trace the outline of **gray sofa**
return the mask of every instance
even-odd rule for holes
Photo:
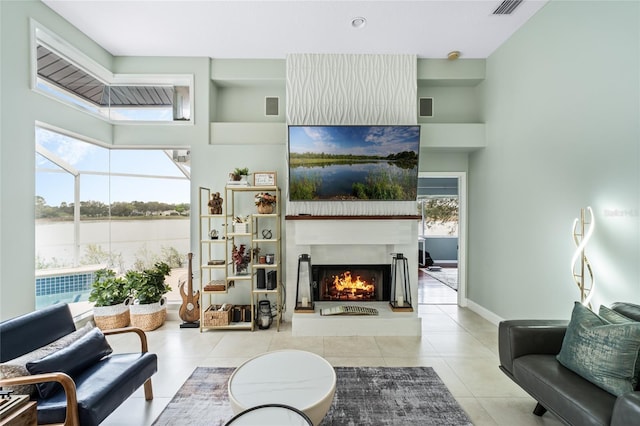
[[[618,397],[604,390],[565,367],[557,361],[556,356],[560,351],[569,321],[551,320],[510,320],[499,323],[499,347],[500,369],[538,402],[533,413],[541,417],[546,411],[551,412],[566,424],[578,426],[595,425],[606,425],[619,426],[640,425],[640,393],[637,388]],[[640,321],[640,306],[626,303],[615,303],[610,308],[636,321]]]
[[[31,375],[0,379],[0,386],[9,387],[34,384],[38,387],[32,398],[37,400],[38,424],[62,424],[72,426],[94,426],[100,423],[123,402],[140,387],[144,386],[145,398],[150,401],[153,397],[150,377],[157,371],[157,355],[147,352],[146,334],[141,330],[133,327],[104,331],[104,334],[99,329],[87,327],[77,331],[68,306],[64,304],[57,304],[0,323],[0,359],[4,371],[23,367],[18,359],[30,358],[26,365]],[[141,352],[114,354],[103,335],[120,333],[135,333],[140,337]],[[63,341],[56,351],[37,359],[30,355]],[[64,341],[75,334],[83,334],[72,341]]]

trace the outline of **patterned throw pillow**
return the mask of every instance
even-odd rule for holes
[[[637,367],[640,348],[640,322],[614,324],[599,316],[576,301],[572,314],[563,342],[561,350],[557,357],[558,361],[563,365],[601,388],[617,396],[633,390],[637,383],[638,372]]]
[[[19,357],[0,364],[0,379],[4,379],[31,375],[26,367],[27,362],[38,360],[59,350],[68,346],[81,338],[94,328],[92,323],[87,323],[85,326],[49,344]],[[2,388],[5,390],[13,390],[15,395],[24,395],[37,396],[37,389],[35,385],[20,385],[11,387],[7,386]]]

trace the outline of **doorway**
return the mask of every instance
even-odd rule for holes
[[[418,195],[419,207],[422,217],[419,227],[418,236],[420,257],[419,284],[419,304],[455,304],[466,307],[466,172],[437,173],[431,172],[419,172]]]

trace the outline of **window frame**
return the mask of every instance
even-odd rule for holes
[[[37,93],[55,100],[75,109],[91,115],[112,124],[146,125],[150,124],[159,125],[166,125],[191,126],[195,125],[194,80],[194,74],[143,74],[123,73],[115,74],[89,57],[56,34],[35,20],[30,18],[31,40],[31,64],[30,77],[31,89]],[[72,92],[61,88],[50,83],[38,76],[37,49],[39,44],[45,47],[54,53],[104,84],[108,88],[119,86],[161,86],[188,87],[189,93],[189,119],[157,120],[121,120],[110,118],[110,111],[115,108],[109,105],[101,107],[81,98]],[[73,99],[73,101],[66,101],[48,90],[44,90],[39,87],[40,82],[54,91],[58,91],[66,97]],[[103,109],[107,112],[99,112]]]

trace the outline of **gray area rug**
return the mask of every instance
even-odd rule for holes
[[[432,277],[440,282],[457,291],[458,287],[458,268],[443,268],[438,271],[433,271],[426,268],[421,269],[428,275]]]
[[[379,425],[444,425],[442,426],[472,425],[470,420],[432,368],[428,367],[408,367],[398,368],[376,367],[335,367],[337,378],[336,392],[331,408],[322,422],[322,426],[334,425],[347,426],[364,425],[368,426]],[[228,402],[227,381],[234,368],[198,367],[179,390],[154,423],[153,426],[172,425],[223,425],[234,415]]]

